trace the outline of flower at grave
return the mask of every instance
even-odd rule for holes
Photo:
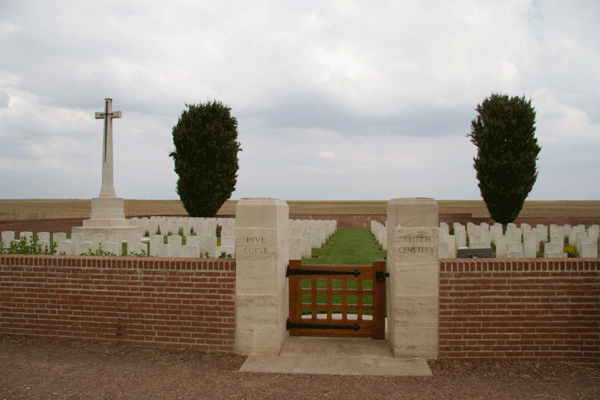
[[[573,246],[565,246],[563,250],[567,255],[569,258],[576,258],[578,255],[577,248]]]

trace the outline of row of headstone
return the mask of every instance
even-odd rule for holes
[[[326,241],[337,229],[337,220],[290,220],[289,231],[289,260],[298,260],[302,258],[310,258],[312,255],[312,249],[321,247]]]
[[[17,242],[24,238],[25,238],[28,244],[31,244],[31,240],[33,237],[33,232],[21,232],[19,238],[17,239],[14,231],[4,231],[0,235],[1,240],[2,238],[2,244],[3,248],[8,248],[13,242]],[[46,247],[50,248],[50,233],[46,232],[41,232],[37,234],[38,242],[38,246],[39,244],[43,250]]]
[[[159,235],[152,235],[149,239],[136,234],[130,234],[124,241],[121,234],[109,235],[107,239],[104,234],[92,234],[92,241],[86,241],[83,233],[74,233],[69,240],[66,233],[55,233],[51,235],[47,232],[39,232],[38,237],[38,243],[43,250],[46,245],[49,249],[51,242],[57,244],[56,250],[57,254],[72,255],[79,255],[91,251],[95,253],[100,249],[104,252],[121,256],[125,245],[125,254],[148,254],[158,257],[198,257],[202,256],[212,258],[220,256],[224,251],[226,255],[235,255],[235,238],[231,236],[221,236],[221,246],[217,246],[217,236],[190,236],[185,239],[185,246],[183,242],[183,237],[178,235],[163,236]],[[15,233],[11,231],[2,232],[2,240],[5,248],[9,247],[11,242],[16,241]],[[19,239],[25,238],[29,244],[34,234],[30,232],[21,232]],[[163,243],[167,237],[167,243]]]
[[[183,256],[178,254],[195,254],[195,252],[180,247],[178,236],[180,235],[186,238],[186,245],[198,246],[200,256],[208,253],[209,257],[219,256],[223,254],[235,256],[235,218],[201,218],[179,217],[159,217],[155,216],[148,218],[131,218],[130,223],[135,226],[139,226],[152,238],[154,232],[158,232],[162,235],[168,235],[170,250],[158,242],[161,240],[156,237],[154,245],[150,240],[150,255],[178,257]],[[307,220],[291,220],[290,225],[290,254],[299,253],[301,257],[311,257],[312,249],[321,247],[327,238],[337,230],[337,221]],[[219,246],[215,249],[217,239],[213,236],[218,224],[222,227]],[[153,248],[157,249],[155,254]]]
[[[158,257],[203,257],[214,258],[225,255],[235,257],[235,219],[221,219],[181,218],[161,217],[134,220],[135,226],[141,226],[148,232],[155,232],[154,227],[163,234],[150,234],[150,238],[139,235],[129,235],[125,240],[120,234],[111,235],[107,238],[104,234],[92,234],[92,241],[86,241],[83,234],[75,233],[68,240],[66,233],[54,233],[52,239],[57,245],[57,254],[74,255],[79,255],[90,251],[95,252],[100,248],[105,252],[121,256],[124,243],[126,247],[126,254],[147,254]],[[320,248],[325,242],[337,229],[337,221],[309,220],[291,220],[290,225],[290,256],[297,257],[292,259],[308,258],[312,256],[312,248]],[[8,247],[12,241],[16,241],[14,231],[2,232],[4,247]],[[40,245],[50,247],[50,233],[40,232],[38,236]],[[216,228],[217,224],[223,227],[221,231],[220,245],[216,236]],[[34,235],[30,232],[22,232],[20,237],[25,237],[29,239]],[[181,229],[189,235],[179,235]],[[190,235],[190,227],[196,235]]]
[[[144,234],[154,238],[155,251],[150,240],[150,255],[166,257],[202,257],[207,256],[211,258],[222,256],[235,256],[235,218],[205,218],[153,216],[141,218],[135,217],[130,219],[130,225],[141,227]],[[216,235],[217,226],[221,226],[220,244]],[[159,236],[165,236],[169,238],[167,243],[160,242]],[[197,250],[192,247],[187,248],[184,246],[196,246]],[[184,239],[186,244],[181,244]]]
[[[235,218],[205,218],[153,216],[149,218],[130,218],[130,224],[141,227],[143,232],[150,237],[150,255],[164,257],[206,257],[213,258],[223,256],[235,257]],[[220,243],[216,235],[217,226],[221,226]],[[164,237],[167,237],[167,243],[164,243]]]
[[[371,223],[371,230],[373,234],[379,243],[383,248],[383,250],[387,250],[387,221],[385,224],[372,220]]]
[[[209,236],[216,235],[217,224],[222,227],[222,232],[230,233],[224,236],[234,236],[235,226],[235,218],[208,218],[176,217],[154,216],[149,218],[146,217],[142,218],[134,217],[129,220],[131,226],[136,226],[141,227],[144,235],[153,236],[151,235],[160,234],[164,236],[170,235],[180,235],[186,237],[191,236],[192,232],[196,236]]]
[[[570,245],[577,248],[581,258],[598,258],[599,225],[593,225],[586,229],[584,225],[573,226],[567,225],[559,226],[554,224],[549,227],[539,224],[533,228],[529,225],[524,223],[518,227],[514,224],[508,224],[506,233],[503,233],[502,224],[491,225],[484,223],[477,225],[468,222],[466,226],[459,223],[453,223],[454,233],[450,236],[450,228],[448,224],[441,222],[439,233],[439,258],[455,258],[457,249],[463,248],[474,249],[483,249],[490,248],[493,242],[496,245],[496,258],[535,258],[543,244],[544,257],[551,258],[566,258],[567,254],[564,250],[565,238]],[[378,241],[386,251],[387,237],[387,226],[378,222],[371,220],[371,231]]]
[[[176,234],[167,236],[159,235],[151,235],[149,243],[150,249],[150,256],[161,257],[175,257],[196,258],[201,257],[216,258],[220,256],[223,252],[227,255],[234,256],[234,246],[229,246],[223,247],[217,246],[218,242],[217,236],[188,236],[186,237]],[[167,243],[163,243],[167,237]],[[183,242],[185,239],[185,245]]]
[[[506,233],[503,233],[501,224],[489,225],[485,223],[478,225],[468,223],[466,227],[458,223],[453,223],[454,234],[449,236],[449,226],[441,222],[439,231],[440,249],[440,258],[452,258],[456,256],[455,250],[462,248],[477,249],[490,248],[493,242],[496,247],[496,258],[535,258],[537,254],[543,248],[545,258],[567,258],[567,253],[563,251],[566,237],[570,245],[576,247],[582,258],[598,257],[598,251],[599,225],[593,225],[586,229],[584,225],[573,226],[567,225],[559,226],[554,224],[549,227],[539,224],[534,228],[524,223],[518,227],[514,224],[508,224]]]

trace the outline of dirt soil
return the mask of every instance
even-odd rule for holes
[[[154,399],[158,398],[179,399],[326,399],[578,399],[600,399],[600,365],[504,363],[489,363],[477,361],[442,360],[428,362],[434,377],[363,377],[314,375],[239,373],[239,369],[245,360],[243,356],[228,354],[209,354],[193,351],[135,348],[127,346],[105,345],[4,335],[0,337],[0,399]]]
[[[89,218],[91,211],[91,200],[67,199],[0,199],[0,221],[78,218]],[[387,214],[387,201],[303,201],[293,200],[288,202],[290,214]],[[569,217],[591,217],[600,216],[600,201],[526,201],[520,215],[522,217],[550,217],[554,216]],[[127,217],[157,215],[187,215],[180,200],[133,200],[125,199],[125,213]],[[437,200],[441,214],[470,213],[474,217],[489,217],[489,213],[483,201],[448,200]],[[238,200],[228,200],[219,210],[218,215],[230,215],[235,214],[235,207]]]

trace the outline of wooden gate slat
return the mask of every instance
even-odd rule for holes
[[[312,318],[315,319],[317,314],[317,307],[316,309],[317,301],[317,280],[314,276],[311,279],[311,304]]]
[[[375,294],[373,296],[373,319],[374,323],[372,337],[374,339],[385,339],[385,296],[386,280],[378,281],[376,278],[378,272],[385,276],[386,266],[384,261],[375,261],[373,265],[373,273],[375,276],[373,280],[373,290]]]
[[[290,299],[289,314],[289,318],[291,322],[301,321],[302,318],[301,313],[302,304],[301,281],[301,276],[289,276],[289,295]],[[301,260],[290,260],[289,264],[290,268],[299,268],[301,265]],[[300,336],[301,332],[300,329],[291,328],[289,332],[289,336]]]

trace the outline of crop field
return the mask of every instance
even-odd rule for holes
[[[89,218],[91,211],[91,200],[69,199],[0,199],[0,220],[56,219],[73,218]],[[290,208],[290,214],[386,214],[387,201],[303,201],[293,200],[287,202]],[[589,217],[600,216],[600,201],[526,201],[520,217],[551,217],[555,216],[578,217]],[[187,215],[180,200],[125,200],[125,213],[127,217],[157,215]],[[440,214],[470,213],[474,217],[489,217],[484,201],[458,200],[437,200],[440,207]],[[235,214],[235,206],[238,200],[230,200],[223,205],[218,214]]]

